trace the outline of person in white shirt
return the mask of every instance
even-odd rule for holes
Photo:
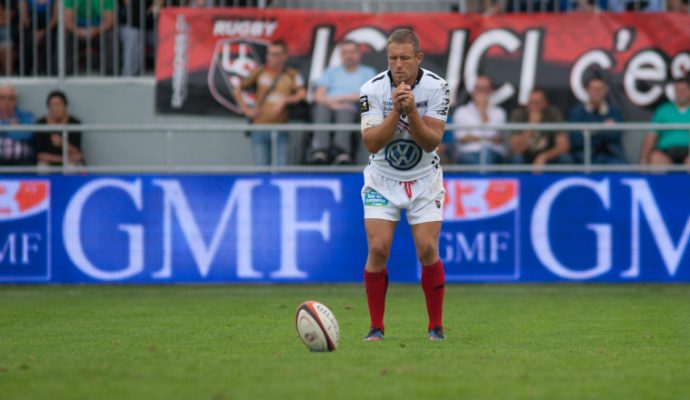
[[[454,161],[461,164],[479,164],[483,156],[485,164],[496,164],[501,162],[506,153],[503,142],[504,138],[502,132],[491,129],[461,129],[454,131]],[[506,112],[501,108],[491,104],[490,99],[493,89],[491,78],[485,75],[479,75],[472,92],[472,100],[465,105],[457,108],[453,115],[453,120],[455,124],[471,126],[502,124],[506,122]]]
[[[363,85],[360,92],[360,106],[363,143],[371,154],[369,163],[364,172],[364,184],[361,195],[364,206],[365,227],[368,243],[368,255],[364,274],[364,278],[371,321],[370,330],[364,340],[375,341],[383,339],[384,328],[383,319],[388,280],[386,267],[394,234],[403,208],[410,225],[419,261],[422,266],[421,283],[425,296],[429,320],[427,337],[431,340],[444,340],[442,317],[445,277],[438,249],[445,193],[443,186],[443,177],[436,151],[444,132],[450,100],[450,93],[447,82],[433,73],[420,67],[423,57],[417,35],[409,29],[398,29],[389,36],[387,46],[388,71],[379,74]]]

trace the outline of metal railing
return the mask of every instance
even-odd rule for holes
[[[236,124],[228,125],[180,124],[141,125],[83,124],[85,125],[30,125],[0,126],[0,137],[11,131],[56,132],[62,132],[62,147],[63,165],[47,167],[29,166],[0,166],[0,173],[60,173],[64,174],[85,173],[143,173],[150,172],[173,173],[220,173],[243,172],[332,172],[361,171],[364,166],[319,166],[297,165],[281,166],[275,165],[278,132],[296,132],[323,131],[346,132],[359,131],[360,124],[281,124],[257,125]],[[130,166],[114,165],[96,165],[74,166],[64,162],[68,157],[68,133],[77,131],[88,135],[109,134],[142,134],[160,132],[166,132],[166,152],[170,151],[169,143],[173,133],[225,132],[229,135],[247,131],[272,131],[273,165],[267,166],[239,165],[134,165]],[[448,130],[496,130],[504,132],[529,130],[534,131],[567,132],[581,132],[584,140],[584,164],[564,164],[544,165],[539,168],[539,172],[628,172],[632,171],[655,172],[690,172],[690,165],[643,165],[632,162],[626,165],[608,165],[592,164],[591,159],[592,152],[591,137],[597,131],[625,131],[645,134],[650,131],[677,129],[690,131],[690,124],[658,124],[640,123],[602,124],[577,123],[537,124],[514,124],[472,126],[453,124],[448,126]],[[482,159],[479,165],[443,164],[445,171],[461,171],[485,173],[490,172],[535,172],[531,164],[488,164]]]

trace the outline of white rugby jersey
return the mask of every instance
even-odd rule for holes
[[[375,154],[370,155],[369,166],[385,177],[399,181],[411,181],[424,177],[440,167],[440,161],[436,151],[426,152],[411,138],[407,115],[403,114],[399,120],[394,136],[382,149]],[[450,92],[446,81],[430,71],[420,68],[416,81],[412,89],[414,96],[417,110],[422,117],[427,116],[446,121],[450,102]],[[366,127],[367,122],[384,119],[392,112],[393,106],[392,94],[395,87],[390,69],[377,75],[362,86],[360,92],[360,109],[362,120],[362,132]]]

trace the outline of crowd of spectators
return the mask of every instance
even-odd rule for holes
[[[532,130],[503,132],[493,129],[460,129],[447,132],[439,149],[444,159],[456,164],[499,164],[503,163],[518,164],[532,164],[536,169],[543,164],[581,164],[585,162],[585,135],[580,131],[548,131]],[[567,113],[568,117],[565,121],[560,110],[550,105],[545,90],[535,88],[530,94],[526,106],[512,109],[508,122],[533,124],[566,122],[575,123],[595,123],[613,125],[623,122],[620,110],[609,101],[608,85],[600,75],[594,75],[586,83],[587,101],[577,104]],[[646,136],[640,157],[640,163],[658,165],[689,164],[690,131],[685,129],[651,131]],[[507,121],[506,111],[490,102],[493,86],[490,76],[478,76],[469,103],[457,107],[448,124],[474,126],[503,124]],[[622,146],[623,131],[613,130],[589,131],[590,145],[589,163],[601,165],[624,165],[638,161],[626,159]],[[657,108],[650,122],[655,123],[690,123],[690,77],[675,79],[673,86],[675,100],[666,102]]]
[[[615,126],[623,121],[620,110],[610,100],[608,85],[602,76],[595,74],[585,84],[587,99],[568,110],[566,121],[562,111],[551,105],[546,92],[538,88],[532,90],[525,106],[514,107],[509,113],[491,101],[495,86],[490,76],[482,74],[476,78],[467,103],[457,105],[449,120],[449,125],[460,125],[459,129],[447,131],[438,150],[443,160],[451,164],[531,164],[536,171],[544,164],[583,164],[587,156],[592,164],[624,165],[638,161],[626,159],[622,143],[623,132],[617,129],[588,132],[590,154],[585,154],[585,135],[579,131],[554,131],[533,129],[505,132],[495,129],[476,129],[472,127],[510,123],[531,124],[570,122],[575,123],[597,123]],[[61,132],[32,132],[20,126],[30,124],[62,125],[81,123],[78,119],[68,113],[68,99],[62,91],[49,92],[46,100],[47,114],[37,121],[30,112],[17,108],[17,91],[7,84],[0,87],[0,125],[17,126],[13,130],[0,132],[0,165],[21,165],[58,166],[63,164],[63,137]],[[280,124],[289,122],[290,108],[306,99],[307,93],[304,80],[296,69],[288,66],[288,50],[285,43],[278,41],[268,46],[266,64],[256,67],[233,93],[244,114],[255,124]],[[356,123],[358,119],[358,92],[354,90],[374,75],[374,68],[361,64],[358,43],[346,40],[337,45],[342,64],[326,70],[315,84],[313,122],[323,124],[334,122],[346,124]],[[690,132],[686,129],[664,129],[646,134],[639,157],[639,163],[657,165],[690,164]],[[361,140],[357,132],[339,132],[315,131],[309,141],[304,161],[310,164],[353,164]],[[654,123],[690,123],[690,76],[675,79],[672,86],[673,100],[659,106],[650,121]],[[276,165],[288,164],[290,136],[287,132],[277,132],[277,149],[273,150],[271,131],[249,132],[254,162],[258,165],[271,165],[273,153],[277,155]],[[65,155],[70,166],[83,165],[80,132],[70,132]],[[253,90],[256,102],[247,105],[243,91]]]
[[[484,125],[499,126],[507,122],[536,125],[544,123],[558,124],[562,122],[613,125],[623,122],[621,111],[610,100],[608,84],[600,74],[595,73],[585,82],[586,100],[576,105],[566,113],[549,104],[547,93],[543,89],[535,88],[530,94],[526,105],[516,107],[509,113],[492,101],[495,87],[490,76],[481,74],[472,85],[469,102],[457,105],[447,123],[467,127],[447,131],[438,150],[445,163],[473,165],[484,164],[531,164],[536,171],[544,164],[572,164],[625,165],[638,160],[627,160],[622,145],[623,131],[616,129],[581,131],[554,131],[533,129],[506,132],[493,128],[478,129]],[[269,46],[266,65],[256,67],[235,91],[234,95],[246,116],[254,123],[275,124],[288,122],[290,108],[307,96],[303,79],[298,72],[288,66],[288,53],[284,43],[278,42]],[[357,105],[358,94],[354,89],[373,76],[373,68],[361,64],[357,42],[343,41],[337,46],[342,63],[325,71],[315,84],[313,122],[320,124],[333,122],[343,124],[356,123],[358,118]],[[353,164],[361,139],[356,132],[332,132],[317,130],[309,141],[304,162],[311,164]],[[647,136],[639,159],[644,164],[689,164],[690,130],[651,131]],[[660,106],[651,121],[657,123],[690,123],[690,77],[675,80],[674,87],[675,99]],[[259,165],[271,165],[271,143],[270,132],[251,132],[251,138],[255,163]],[[286,132],[278,132],[277,165],[286,165],[290,137]],[[256,100],[253,106],[245,104],[245,91],[253,91]]]

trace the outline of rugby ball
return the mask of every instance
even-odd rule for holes
[[[326,352],[335,351],[340,339],[339,327],[336,319],[333,313],[323,304],[316,301],[307,301],[299,305],[296,314],[296,326],[298,334],[309,350],[316,352]]]

